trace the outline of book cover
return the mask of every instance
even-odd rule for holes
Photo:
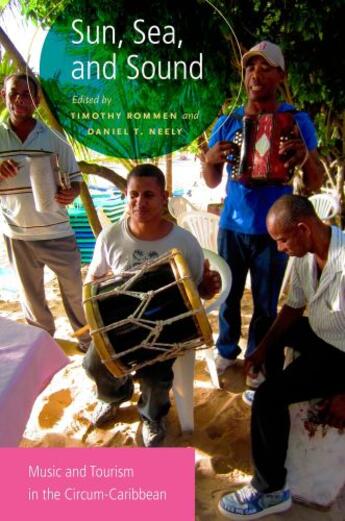
[[[23,23],[13,30],[11,19],[15,14],[7,14],[1,26],[30,68],[39,78],[47,103],[37,106],[37,116],[59,131],[65,131],[79,160],[90,165],[106,166],[113,170],[120,190],[126,173],[138,162],[155,162],[165,170],[170,190],[175,186],[169,172],[172,163],[172,175],[179,179],[180,187],[190,189],[189,176],[198,184],[200,167],[194,160],[184,161],[184,156],[205,151],[210,130],[221,113],[229,114],[243,101],[241,54],[260,39],[282,40],[289,55],[292,84],[303,105],[317,97],[319,129],[327,133],[324,108],[331,106],[330,86],[342,96],[339,74],[327,69],[336,53],[332,42],[332,60],[324,60],[319,16],[301,46],[297,36],[303,33],[303,6],[297,5],[293,13],[277,6],[274,19],[270,8],[259,2],[240,3],[203,0],[170,0],[143,2],[131,0],[79,1],[55,3],[31,0],[17,14]],[[244,385],[241,363],[227,372],[222,381],[225,391],[213,387],[202,355],[196,360],[194,388],[194,433],[182,433],[175,400],[168,416],[168,433],[162,448],[146,449],[142,447],[139,418],[136,408],[139,392],[137,385],[132,399],[121,407],[118,421],[100,429],[92,428],[90,421],[96,402],[93,384],[81,366],[81,357],[66,340],[65,347],[71,363],[57,373],[35,403],[19,448],[8,448],[18,444],[18,432],[13,443],[6,441],[2,450],[2,497],[6,519],[37,519],[82,516],[86,521],[100,515],[173,519],[205,521],[224,518],[216,511],[219,497],[230,489],[248,481],[252,472],[249,442],[250,409],[240,400]],[[18,67],[1,32],[3,77]],[[243,310],[243,348],[252,311],[251,294],[247,287]],[[289,515],[293,519],[315,520],[319,514],[295,506]],[[310,62],[305,73],[300,74],[292,60],[299,48],[301,62],[309,55]],[[49,281],[54,311],[60,321],[61,304],[57,302],[55,282]],[[6,305],[4,316],[19,314],[19,304]],[[322,68],[317,75],[315,49],[321,49]],[[341,521],[342,499],[332,520]],[[211,190],[203,190],[201,198],[211,200]],[[302,92],[301,84],[308,76],[311,84]],[[325,13],[324,27],[329,27],[329,15]],[[329,141],[322,135],[323,143],[340,139],[333,135]],[[59,333],[66,329],[66,321],[61,321]],[[6,429],[7,418],[1,417],[2,429]],[[306,11],[311,9],[310,2],[303,2]],[[297,32],[291,36],[293,23]],[[334,102],[339,115],[339,103]],[[11,404],[11,414],[17,405]]]

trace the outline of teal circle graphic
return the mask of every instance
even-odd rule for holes
[[[40,77],[45,93],[61,124],[70,135],[84,145],[102,154],[114,157],[138,160],[162,156],[188,145],[208,128],[219,114],[222,104],[229,94],[228,72],[232,59],[232,48],[223,36],[224,20],[208,0],[151,0],[147,2],[135,0],[75,0],[66,6],[63,13],[57,17],[46,37],[40,58]]]

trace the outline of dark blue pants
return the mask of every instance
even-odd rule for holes
[[[250,273],[254,312],[250,323],[246,355],[250,354],[255,348],[258,342],[276,317],[279,294],[287,262],[287,255],[278,251],[276,245],[268,234],[255,235],[238,233],[229,230],[219,229],[218,244],[219,254],[227,261],[232,273],[232,286],[226,302],[221,306],[219,317],[219,335],[217,346],[219,352],[224,358],[235,359],[240,352],[238,344],[241,334],[241,301],[244,291],[247,274]],[[262,330],[263,323],[267,323],[267,328]]]
[[[168,413],[170,406],[169,392],[172,387],[174,377],[172,367],[175,359],[171,359],[163,362],[158,362],[152,365],[149,365],[137,371],[136,377],[139,381],[141,394],[138,403],[138,409],[142,418],[151,421],[159,420]],[[106,402],[119,404],[131,399],[134,390],[133,381],[131,376],[126,376],[122,378],[115,378],[102,362],[92,342],[83,360],[83,366],[89,376],[94,379],[97,387],[98,398]]]
[[[317,398],[327,398],[333,395],[345,392],[345,352],[323,341],[311,330],[307,317],[302,317],[290,329],[283,341],[275,345],[267,352],[265,364],[266,374],[266,381],[262,383],[256,391],[252,408],[251,429],[253,459],[255,472],[252,483],[255,488],[262,492],[270,492],[283,488],[286,481],[286,470],[285,465],[290,427],[289,404]],[[299,351],[300,355],[283,370],[285,346],[291,347]]]

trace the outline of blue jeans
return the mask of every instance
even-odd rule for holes
[[[230,292],[225,302],[221,307],[219,317],[219,335],[217,346],[220,355],[229,359],[235,359],[241,351],[238,345],[241,334],[241,301],[244,291],[246,278],[249,270],[251,281],[251,286],[254,310],[250,323],[246,355],[250,354],[264,335],[276,317],[279,294],[287,262],[287,255],[278,251],[275,242],[268,234],[255,235],[238,233],[230,230],[219,229],[218,240],[218,246],[219,254],[227,261],[232,273],[232,284]]]

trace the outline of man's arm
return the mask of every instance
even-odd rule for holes
[[[325,172],[317,150],[309,151],[308,157],[304,164],[302,168],[303,174],[303,182],[306,188],[311,191],[315,192],[319,191],[322,185],[324,177]]]
[[[110,272],[106,273],[103,275],[97,276],[88,272],[85,278],[84,283],[85,284],[89,283],[93,283],[97,281],[105,278],[109,273],[110,276]]]
[[[18,174],[19,170],[19,163],[13,160],[5,160],[0,162],[0,180],[3,179],[14,177]]]
[[[214,164],[207,158],[209,152],[213,149],[209,149],[205,156],[205,157],[202,163],[202,174],[208,187],[213,188],[217,187],[221,183],[224,161],[222,163]]]
[[[221,279],[220,274],[216,271],[210,269],[209,259],[205,259],[204,264],[203,277],[198,287],[198,290],[200,297],[207,300],[213,298],[213,296],[221,290]]]
[[[74,200],[80,194],[81,186],[83,179],[72,148],[66,141],[63,135],[59,136],[58,134],[53,134],[51,147],[57,155],[59,167],[63,176],[63,184],[66,186],[60,186],[56,195],[57,202],[63,205],[71,204]]]
[[[87,274],[85,278],[85,283],[94,282],[104,277],[111,271],[111,267],[107,260],[107,247],[105,243],[104,235],[106,234],[104,229],[98,236],[96,242],[91,262],[89,266]]]
[[[263,365],[266,355],[267,350],[268,348],[281,340],[292,326],[303,314],[305,307],[297,308],[293,308],[287,305],[284,305],[271,327],[262,340],[258,345],[253,353],[246,358],[245,363],[245,370],[247,373],[251,366],[259,367]]]
[[[228,162],[226,158],[229,155],[234,153],[238,151],[233,143],[226,141],[219,141],[212,147],[208,149],[201,159],[202,163],[202,172],[206,183],[209,188],[214,188],[220,184],[222,178],[224,163]]]
[[[308,191],[319,191],[324,179],[324,168],[321,162],[317,149],[317,137],[315,132],[315,128],[309,117],[305,114],[303,118],[298,120],[299,130],[295,129],[293,137],[280,145],[279,153],[287,158],[285,165],[290,168],[297,167],[301,167],[303,174],[303,183]]]
[[[71,183],[71,187],[69,189],[65,189],[61,187],[59,187],[58,191],[55,197],[56,201],[60,204],[65,206],[72,203],[78,196],[80,194],[81,184],[82,183],[78,182],[75,181]]]

